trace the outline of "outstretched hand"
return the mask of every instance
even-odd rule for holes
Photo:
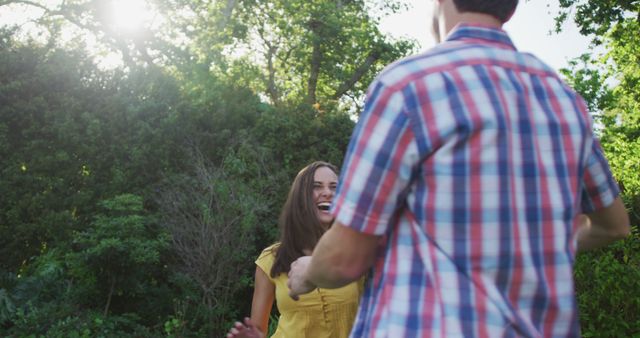
[[[264,338],[265,334],[258,329],[252,322],[249,318],[245,318],[243,323],[237,321],[229,331],[226,336],[228,338]]]
[[[299,299],[299,295],[309,293],[317,287],[315,285],[306,279],[306,273],[311,260],[311,256],[302,256],[292,263],[290,270],[288,274],[288,280],[287,284],[289,288],[289,295],[292,299],[297,300]]]

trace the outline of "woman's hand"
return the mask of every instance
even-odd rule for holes
[[[245,318],[244,323],[238,322],[231,328],[226,336],[228,338],[265,338],[265,334],[260,331],[252,322],[249,318]]]

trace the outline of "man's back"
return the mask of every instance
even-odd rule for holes
[[[460,26],[449,36],[448,41],[425,54],[403,60],[389,67],[370,88],[368,104],[355,131],[347,158],[345,178],[336,205],[337,220],[361,232],[388,236],[384,257],[380,257],[351,336],[407,337],[412,336],[575,336],[579,335],[572,278],[574,217],[583,208],[591,209],[611,202],[618,192],[591,132],[589,117],[582,100],[558,79],[555,73],[532,56],[516,52],[504,31],[484,27]],[[599,192],[581,201],[581,192],[585,187]]]
[[[302,257],[291,265],[289,285],[291,297],[311,291],[316,287],[336,288],[359,278],[368,268],[373,269],[350,337],[573,337],[579,335],[572,276],[576,242],[579,250],[601,247],[630,234],[629,219],[606,161],[591,131],[589,115],[582,100],[559,80],[555,74],[530,55],[518,54],[501,27],[514,13],[518,0],[432,0],[432,27],[437,41],[448,40],[426,54],[400,61],[386,69],[369,88],[365,106],[350,141],[332,210],[334,225],[322,236],[311,257]]]

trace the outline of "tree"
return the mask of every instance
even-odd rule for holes
[[[7,31],[0,32],[0,53],[3,61],[0,65],[0,148],[0,190],[4,192],[0,196],[0,266],[10,271],[15,271],[56,241],[68,239],[68,234],[78,221],[74,208],[90,199],[91,194],[82,188],[88,176],[82,174],[83,160],[81,153],[82,143],[67,142],[81,119],[73,119],[97,94],[84,80],[92,77],[92,65],[87,63],[82,53],[67,52],[26,45],[16,42]],[[60,198],[61,194],[69,199]],[[66,133],[67,139],[60,133]]]
[[[112,1],[81,0],[50,2],[23,0],[2,0],[0,4],[0,9],[8,11],[27,8],[36,14],[29,20],[35,25],[36,35],[44,35],[50,46],[59,46],[61,34],[67,34],[71,32],[76,36],[81,36],[85,34],[90,34],[99,42],[101,46],[120,53],[126,63],[132,65],[137,59],[152,65],[154,52],[149,42],[157,39],[151,30],[146,30],[135,36],[127,36],[114,29],[109,20],[109,6]]]
[[[256,252],[255,247],[255,238],[260,233],[261,215],[268,211],[269,201],[262,198],[257,190],[240,177],[248,171],[247,163],[233,153],[228,155],[220,166],[213,166],[196,147],[191,156],[191,171],[185,175],[177,175],[167,179],[166,183],[159,189],[156,199],[161,217],[161,223],[171,236],[173,249],[179,258],[177,268],[195,283],[199,290],[200,302],[213,314],[206,319],[218,331],[227,320],[219,314],[227,314],[238,309],[229,309],[236,299],[239,291],[247,286],[248,281],[244,278]]]
[[[560,0],[561,12],[557,18],[558,30],[564,20],[572,18],[580,29],[581,33],[592,37],[593,44],[605,46],[606,52],[602,57],[586,54],[562,71],[569,81],[585,98],[596,121],[597,131],[615,177],[621,188],[621,194],[631,218],[632,234],[629,238],[597,252],[579,255],[576,260],[576,284],[583,337],[634,336],[640,334],[640,291],[640,234],[638,228],[640,219],[640,158],[640,1],[634,0],[624,1],[602,0],[593,1],[573,0]]]
[[[175,126],[178,102],[181,96],[175,80],[156,68],[146,69],[135,68],[127,72],[101,73],[84,51],[71,51],[18,41],[8,32],[4,31],[0,38],[0,113],[0,174],[0,248],[0,266],[10,271],[16,271],[47,249],[70,240],[72,232],[90,223],[98,201],[126,192],[140,193],[151,183],[160,179],[160,172],[181,166],[180,152],[176,149],[190,131]]]
[[[130,303],[142,295],[146,295],[154,279],[166,273],[162,257],[166,254],[169,247],[169,237],[158,228],[145,213],[141,197],[125,193],[100,203],[104,211],[96,216],[95,221],[87,228],[76,235],[72,245],[78,249],[66,256],[72,263],[72,273],[76,273],[79,280],[95,283],[96,291],[104,297],[104,316],[108,315],[116,296],[122,303],[119,309],[130,307]]]
[[[263,146],[270,150],[274,161],[281,164],[287,172],[287,177],[293,178],[300,169],[315,160],[327,161],[340,166],[348,145],[349,138],[356,123],[344,112],[326,111],[318,113],[314,108],[302,104],[297,108],[291,108],[265,111],[260,117],[251,132],[255,139],[260,140]],[[286,196],[287,184],[282,191],[281,197]]]
[[[406,41],[392,42],[380,32],[377,26],[379,20],[370,14],[376,10],[367,1],[266,1],[256,0],[246,2],[238,9],[239,15],[246,24],[248,33],[244,47],[257,54],[264,64],[263,68],[261,88],[269,98],[270,102],[278,106],[284,102],[305,102],[309,105],[318,104],[323,107],[330,106],[348,98],[358,101],[375,75],[387,64],[405,55],[412,50],[413,45]],[[395,1],[386,5],[386,10],[396,10]]]
[[[559,0],[560,7],[560,11],[556,17],[556,31],[561,30],[564,22],[569,19],[573,19],[578,26],[581,34],[592,38],[594,43],[599,44],[604,42],[603,37],[610,33],[612,28],[621,23],[628,21],[639,21],[638,14],[640,10],[640,2],[636,0],[626,0],[622,1],[608,0],[598,0],[594,1],[578,0]]]
[[[574,20],[583,34],[591,36],[594,44],[603,44],[607,51],[601,59],[594,59],[585,54],[582,59],[582,68],[575,62],[573,68],[564,71],[570,82],[586,97],[598,123],[602,124],[601,139],[617,179],[623,188],[625,201],[632,214],[633,224],[637,224],[640,219],[640,177],[628,173],[640,170],[640,103],[640,1],[617,1],[603,0],[595,1],[561,0],[560,5],[563,10],[556,19],[559,26],[575,10]]]
[[[84,42],[97,41],[91,49],[120,55],[128,67],[139,65],[168,67],[178,72],[190,72],[194,66],[212,72],[214,76],[234,78],[264,95],[275,105],[305,102],[309,105],[319,104],[323,107],[330,105],[360,103],[367,86],[382,67],[412,51],[414,45],[407,41],[392,41],[378,30],[379,19],[370,13],[386,14],[397,10],[400,5],[395,1],[378,4],[372,1],[358,0],[271,1],[257,0],[242,1],[148,0],[144,3],[156,13],[154,22],[148,23],[137,32],[129,33],[117,29],[110,21],[110,1],[80,0],[45,3],[21,0],[0,0],[0,10],[8,11],[20,7],[27,7],[40,14],[32,19],[36,28],[51,46],[58,46],[64,41]],[[72,32],[76,39],[60,39],[63,33],[67,36]]]
[[[25,336],[30,334],[52,336],[134,336],[139,337],[154,336],[143,324],[150,325],[171,313],[173,294],[167,290],[171,274],[166,265],[169,242],[168,236],[154,223],[152,217],[142,208],[142,199],[138,196],[126,194],[100,202],[101,211],[88,228],[74,234],[73,242],[51,248],[37,257],[16,276],[12,275],[4,284],[6,292],[2,292],[4,311],[0,333],[4,336]]]
[[[313,160],[326,160],[340,166],[354,123],[352,119],[366,87],[379,68],[412,48],[406,42],[393,42],[379,32],[376,18],[369,11],[374,1],[250,1],[148,0],[166,25],[160,29],[149,25],[144,36],[125,35],[114,29],[104,15],[108,0],[77,0],[55,1],[0,0],[0,12],[22,7],[36,9],[32,23],[0,30],[0,267],[0,336],[50,335],[55,336],[107,335],[114,332],[139,336],[154,335],[165,326],[166,333],[216,333],[249,307],[253,262],[260,250],[277,239],[277,218],[291,182],[298,170]],[[106,51],[124,54],[125,67],[101,68],[97,55]],[[274,45],[271,68],[267,67],[266,43]],[[37,28],[35,35],[24,37],[28,27]],[[200,149],[199,155],[190,156],[191,149]],[[245,57],[233,52],[244,47]],[[392,2],[386,10],[396,10]]]

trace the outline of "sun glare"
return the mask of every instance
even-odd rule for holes
[[[128,33],[130,34],[135,33],[145,26],[152,20],[153,14],[145,0],[112,0],[111,5],[111,22],[114,28],[115,29],[123,33]]]

